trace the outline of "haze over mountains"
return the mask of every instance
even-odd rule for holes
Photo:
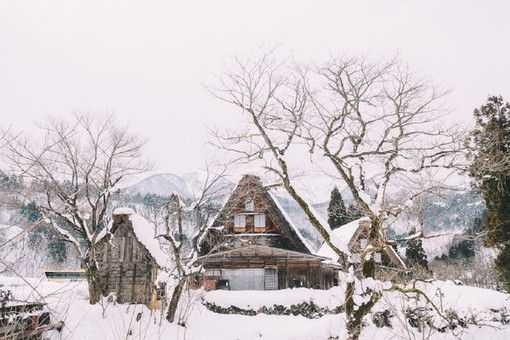
[[[426,232],[447,231],[456,231],[461,232],[472,227],[475,219],[481,217],[484,209],[484,205],[479,194],[471,191],[463,191],[461,192],[453,192],[440,197],[432,197],[426,200],[423,207],[423,221],[424,227]],[[168,196],[173,193],[177,193],[184,198],[191,199],[200,192],[204,175],[198,172],[193,172],[180,175],[169,173],[153,174],[122,190],[125,194],[134,195],[138,194],[143,195],[150,194],[154,194],[162,196]],[[325,217],[327,216],[327,208],[329,201],[313,202],[312,204],[318,213]],[[291,211],[299,208],[290,199],[287,195],[281,195],[280,199],[288,202],[284,203],[285,207]],[[342,195],[347,206],[352,203],[352,197],[347,190],[343,190]],[[227,189],[225,194],[228,194],[229,189],[233,189],[236,184],[225,179],[223,184]],[[400,232],[397,227],[396,233]]]

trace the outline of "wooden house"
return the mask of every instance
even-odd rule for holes
[[[300,287],[327,289],[337,284],[340,267],[332,262],[326,257],[317,255],[309,242],[290,218],[270,188],[265,187],[257,176],[246,175],[240,181],[209,228],[201,243],[201,254],[197,262],[205,268],[203,280],[205,289],[260,290],[267,290]]]
[[[95,247],[103,295],[106,296],[113,293],[119,303],[145,304],[151,307],[156,307],[159,293],[163,291],[157,284],[158,272],[167,265],[168,255],[164,253],[157,238],[154,234],[154,227],[140,215],[136,214],[133,210],[126,208],[121,208],[114,211],[111,224],[99,236]]]

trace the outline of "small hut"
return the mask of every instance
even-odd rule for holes
[[[364,217],[341,226],[331,232],[331,239],[335,246],[347,255],[351,255],[351,258],[354,263],[361,263],[361,255],[365,248],[367,248],[371,222],[369,218]],[[375,253],[374,257],[376,268],[376,277],[380,279],[387,280],[397,279],[407,272],[406,264],[392,246],[386,245],[382,250]],[[325,243],[324,243],[318,251],[318,255],[328,257],[336,260],[338,257],[332,249]]]
[[[159,241],[156,237],[153,225],[129,208],[118,208],[113,211],[112,223],[99,235],[95,250],[97,254],[97,259],[102,290],[102,294],[106,296],[113,293],[119,303],[143,304],[153,308],[157,307],[157,301],[162,297],[164,290],[157,283],[158,274],[161,269],[166,267],[169,257],[162,249]]]

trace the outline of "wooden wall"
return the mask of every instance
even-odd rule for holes
[[[147,304],[151,303],[152,294],[154,293],[154,285],[157,274],[157,265],[147,250],[136,238],[132,229],[128,216],[120,215],[122,216],[115,216],[116,220],[113,230],[113,239],[107,236],[96,245],[96,250],[98,253],[98,265],[103,288],[103,293],[105,296],[111,293],[116,293],[118,303],[136,303]]]
[[[230,261],[205,265],[204,284],[204,289],[214,289],[214,281],[218,280],[217,272],[223,268],[228,269],[257,268],[272,267],[276,267],[278,272],[278,289],[295,288],[302,286],[302,287],[318,289],[328,289],[338,283],[338,270],[331,268],[325,266],[319,262],[303,261],[280,261],[257,259],[251,259],[248,261]],[[213,272],[216,274],[212,277],[208,277],[208,272]]]

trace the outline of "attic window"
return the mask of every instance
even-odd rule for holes
[[[265,214],[257,214],[255,215],[254,224],[255,228],[264,228],[266,227],[266,223]]]
[[[253,199],[249,198],[248,197],[245,201],[245,210],[248,211],[253,211],[255,210],[254,203]]]
[[[244,229],[246,225],[246,216],[244,215],[235,215],[234,218],[234,228],[239,229]]]
[[[362,249],[366,248],[368,244],[368,243],[367,239],[360,239],[360,245]]]

